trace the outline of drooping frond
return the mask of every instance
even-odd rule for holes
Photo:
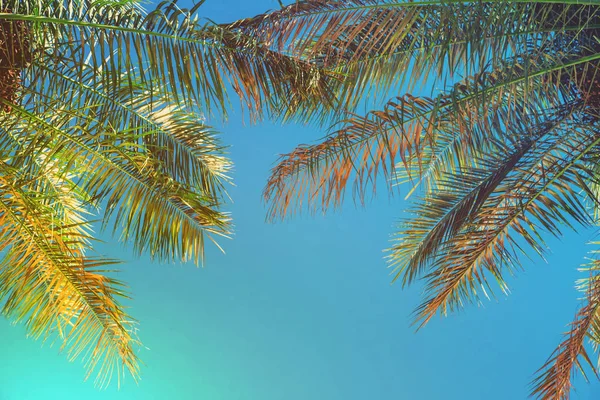
[[[412,151],[414,146],[418,146],[423,126],[418,122],[407,124],[406,130],[394,129],[387,130],[379,137],[377,143],[368,139],[372,131],[379,130],[378,123],[365,120],[363,124],[352,124],[329,136],[321,143],[314,145],[300,145],[293,152],[283,155],[273,170],[264,192],[264,199],[271,202],[270,217],[283,216],[305,205],[310,208],[322,207],[325,211],[330,205],[337,206],[343,201],[344,189],[355,172],[356,192],[361,202],[367,192],[365,188],[375,184],[374,179],[381,169],[386,176],[392,176],[397,157],[403,157]],[[411,119],[413,115],[424,114],[425,110],[435,106],[431,100],[406,96],[388,104],[395,107],[402,116]]]
[[[137,379],[139,372],[139,365],[135,349],[138,343],[134,331],[134,322],[117,302],[127,296],[122,283],[105,275],[107,269],[114,261],[86,256],[87,242],[86,222],[69,219],[69,214],[56,215],[53,205],[59,203],[61,207],[68,208],[72,205],[64,201],[67,195],[57,196],[47,192],[40,192],[37,183],[48,178],[43,176],[25,178],[16,170],[2,161],[0,168],[0,198],[0,227],[2,238],[0,245],[3,255],[0,265],[0,297],[4,300],[3,313],[15,321],[24,321],[30,335],[36,338],[58,340],[71,359],[83,358],[90,375],[97,372],[97,385],[106,386],[114,374],[121,380],[126,370]]]
[[[597,153],[600,137],[597,128],[591,128],[584,123],[573,120],[555,130],[560,135],[545,143],[537,143],[535,150],[522,165],[516,165],[512,174],[507,176],[494,192],[488,195],[483,204],[469,215],[458,230],[439,244],[429,267],[431,271],[425,278],[427,282],[425,291],[427,298],[417,310],[417,318],[424,325],[439,311],[444,314],[472,301],[478,301],[483,293],[487,298],[493,291],[488,281],[489,276],[497,281],[503,291],[507,290],[503,270],[513,271],[518,267],[526,245],[541,255],[544,251],[543,233],[561,235],[561,226],[570,226],[573,221],[590,225],[591,219],[585,205],[585,198],[591,195],[585,180],[590,178],[589,168],[583,160],[587,155]],[[409,227],[394,249],[396,255],[401,255],[405,246],[412,247],[415,243],[411,237],[414,233]],[[447,191],[461,191],[455,186],[451,190],[448,185],[445,190],[435,191],[429,195],[433,200],[424,199],[421,209],[425,208],[436,199],[442,199]],[[463,177],[448,177],[448,182],[461,183],[466,181],[468,174]]]
[[[228,217],[217,210],[219,199],[202,190],[178,181],[164,172],[151,153],[140,151],[140,133],[116,131],[102,125],[103,130],[96,132],[93,125],[99,122],[92,119],[89,126],[71,124],[72,116],[77,114],[77,110],[52,108],[53,116],[49,122],[19,106],[13,105],[13,115],[19,115],[21,121],[26,121],[26,131],[36,130],[37,136],[47,139],[46,146],[57,149],[59,157],[67,162],[74,171],[79,171],[78,184],[93,198],[106,201],[105,223],[109,221],[111,214],[115,211],[115,229],[120,226],[121,238],[126,241],[132,240],[137,251],[148,250],[151,255],[163,260],[175,259],[200,261],[203,255],[205,234],[225,235],[228,231]]]
[[[579,283],[579,288],[585,295],[582,306],[578,311],[564,336],[563,340],[538,372],[538,374],[532,383],[533,387],[532,395],[540,399],[569,400],[572,386],[571,380],[573,375],[579,371],[587,380],[586,371],[586,366],[598,377],[598,370],[585,343],[586,339],[590,340],[594,353],[597,352],[600,341],[600,280],[598,274],[599,261],[595,259],[583,271],[590,274]]]
[[[440,248],[447,239],[455,235],[486,202],[489,198],[503,183],[506,178],[518,168],[524,168],[524,163],[529,161],[530,153],[533,147],[542,147],[543,143],[558,138],[552,134],[557,130],[564,130],[564,125],[572,123],[569,112],[562,109],[555,117],[546,117],[541,124],[535,117],[525,117],[498,112],[491,115],[488,122],[480,121],[476,129],[469,129],[468,140],[457,140],[457,147],[472,147],[472,143],[485,143],[485,149],[479,144],[469,155],[473,166],[468,166],[461,160],[447,160],[443,171],[434,181],[434,186],[419,203],[419,207],[412,212],[417,216],[405,222],[402,242],[393,248],[390,256],[397,268],[394,280],[402,275],[404,284],[410,283],[421,273],[431,258],[436,257]],[[537,122],[541,126],[534,132],[528,129]],[[504,137],[503,130],[511,131],[509,137]],[[459,133],[452,136],[460,137]]]
[[[88,130],[93,129],[93,135],[99,134],[106,126],[115,131],[128,131],[127,139],[133,137],[133,133],[137,133],[139,137],[138,142],[146,147],[174,179],[197,186],[214,197],[219,198],[224,190],[224,183],[228,181],[228,171],[231,163],[222,155],[224,147],[216,137],[216,133],[205,123],[198,108],[176,106],[162,94],[153,94],[149,86],[140,82],[138,75],[131,72],[131,82],[124,82],[118,90],[98,84],[91,86],[87,83],[102,72],[90,66],[86,66],[82,81],[73,71],[68,60],[63,60],[63,64],[56,64],[51,68],[46,66],[47,60],[35,61],[31,68],[32,82],[24,91],[24,101],[29,105],[36,107],[40,113],[47,112],[49,108],[70,107],[82,110],[77,115],[73,115],[73,124],[86,126]],[[54,103],[50,104],[43,98],[53,93],[61,93],[61,107]]]
[[[401,160],[401,167],[409,172],[409,179],[419,180],[428,165],[444,158],[441,149],[450,148],[448,142],[461,137],[467,129],[469,121],[486,120],[489,113],[500,107],[507,107],[507,115],[520,110],[522,100],[545,101],[549,106],[562,103],[565,96],[573,97],[573,82],[562,83],[563,77],[574,73],[592,59],[600,58],[596,55],[584,58],[572,54],[562,53],[549,58],[544,55],[514,57],[515,67],[508,66],[491,72],[484,72],[459,82],[447,93],[442,94],[433,99],[407,95],[389,102],[383,110],[372,112],[365,117],[354,116],[343,123],[342,128],[335,130],[320,144],[300,147],[283,157],[273,169],[263,195],[271,206],[270,217],[285,216],[288,211],[304,206],[314,209],[339,205],[349,182],[354,181],[354,195],[362,202],[365,196],[375,185],[378,174],[383,174],[390,184],[398,171],[395,164]],[[440,137],[440,132],[451,131],[445,134]]]

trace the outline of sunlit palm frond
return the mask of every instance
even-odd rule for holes
[[[5,183],[16,185],[15,192],[4,195],[6,212],[17,209],[3,219],[5,257],[1,271],[1,294],[5,301],[4,314],[16,321],[25,321],[33,337],[59,337],[71,360],[83,357],[90,373],[97,372],[97,384],[104,386],[116,374],[121,381],[126,369],[137,379],[140,365],[134,352],[138,344],[133,334],[133,322],[115,301],[125,295],[122,284],[112,278],[106,268],[114,261],[88,257],[84,253],[91,240],[85,215],[90,206],[107,205],[106,223],[114,209],[125,240],[133,238],[139,251],[148,247],[152,254],[163,259],[197,259],[202,256],[204,236],[209,224],[217,225],[220,234],[227,220],[215,208],[220,202],[228,164],[212,132],[196,114],[189,113],[170,96],[180,89],[159,90],[166,85],[146,81],[151,75],[111,63],[110,57],[96,64],[83,51],[75,57],[68,52],[68,43],[61,42],[64,32],[47,32],[44,27],[36,33],[54,34],[56,40],[34,57],[26,73],[20,95],[22,105],[12,103],[10,98],[3,97],[3,133],[3,150],[15,169],[23,174],[19,181]],[[5,169],[2,178],[9,178]]]
[[[50,77],[39,79],[33,84],[24,89],[24,101],[29,105],[34,106],[39,114],[58,112],[69,120],[62,123],[84,132],[85,143],[110,145],[121,151],[127,150],[141,163],[140,157],[147,157],[146,166],[154,168],[159,172],[210,199],[216,204],[220,202],[225,194],[224,185],[229,179],[227,174],[231,164],[224,155],[224,148],[211,128],[207,126],[198,109],[174,104],[162,95],[153,95],[149,85],[134,81],[127,83],[117,92],[110,96],[105,93],[109,90],[100,85],[89,87],[70,76],[65,64],[65,71],[56,69],[49,73]],[[64,95],[58,101],[47,94],[61,91]]]
[[[106,88],[100,83],[92,87],[87,82],[102,73],[89,65],[82,81],[73,72],[66,59],[63,64],[48,68],[43,61],[34,63],[29,70],[31,77],[31,84],[24,88],[24,102],[38,108],[39,112],[44,112],[48,107],[45,101],[40,100],[41,96],[53,98],[53,93],[61,93],[62,105],[85,110],[77,115],[75,124],[89,125],[88,120],[103,122],[94,124],[95,132],[106,127],[116,131],[127,131],[130,139],[133,131],[139,134],[138,142],[147,148],[168,172],[175,179],[194,185],[199,185],[203,191],[211,193],[215,197],[219,197],[224,188],[230,163],[221,155],[224,146],[217,140],[215,132],[207,126],[198,108],[177,106],[162,94],[153,94],[149,85],[141,83],[135,72],[130,73],[131,82],[123,82],[119,90],[113,93],[112,88]]]
[[[96,121],[88,119],[89,125],[74,125],[70,123],[77,110],[52,108],[53,116],[49,122],[19,106],[13,105],[12,116],[18,115],[21,121],[27,121],[30,132],[35,126],[39,135],[49,135],[57,142],[55,146],[60,151],[59,155],[78,175],[79,184],[93,198],[106,201],[105,223],[109,222],[110,215],[116,211],[114,225],[118,227],[123,240],[131,240],[139,251],[148,250],[150,254],[163,260],[176,259],[200,261],[203,254],[205,234],[227,235],[228,218],[215,209],[219,206],[219,200],[176,180],[162,172],[152,155],[140,150],[140,134],[111,130],[108,126],[98,132],[94,128]]]
[[[135,349],[138,343],[134,331],[134,322],[117,302],[127,296],[122,283],[106,275],[107,269],[114,261],[86,256],[87,245],[86,221],[69,220],[69,213],[56,214],[54,206],[69,208],[73,205],[64,201],[67,195],[54,196],[48,192],[40,192],[36,184],[47,177],[23,177],[17,170],[2,161],[1,166],[0,189],[2,193],[0,204],[0,224],[3,255],[0,271],[0,295],[4,301],[3,313],[15,321],[24,321],[31,337],[58,340],[71,359],[84,358],[89,374],[97,372],[97,383],[101,386],[106,386],[115,373],[120,381],[127,369],[136,379],[139,373],[139,366]]]

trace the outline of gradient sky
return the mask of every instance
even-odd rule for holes
[[[213,122],[222,132],[235,164],[232,211],[236,226],[235,239],[224,242],[226,255],[210,248],[204,270],[190,265],[160,265],[135,256],[129,247],[115,245],[108,235],[101,236],[108,242],[100,249],[106,254],[127,260],[120,278],[128,282],[135,297],[130,311],[140,322],[140,336],[147,348],[139,352],[145,363],[138,387],[129,378],[121,389],[96,390],[91,382],[82,382],[84,371],[79,362],[70,363],[55,348],[25,338],[23,326],[12,327],[7,320],[0,321],[0,400],[77,399],[102,400],[295,400],[436,399],[487,400],[526,399],[531,378],[553,350],[577,309],[579,293],[574,289],[574,281],[582,276],[576,270],[591,247],[585,243],[594,238],[594,232],[569,233],[564,239],[547,241],[554,251],[545,262],[536,257],[510,282],[512,294],[478,307],[472,306],[448,318],[437,318],[417,334],[410,325],[412,309],[418,305],[420,287],[403,290],[400,285],[391,285],[383,254],[395,225],[406,205],[401,196],[382,196],[361,210],[350,202],[334,214],[312,217],[305,215],[283,223],[267,224],[260,193],[277,155],[290,150],[298,143],[313,142],[325,133],[313,127],[265,123],[244,127],[238,111],[225,125]],[[276,0],[207,0],[200,13],[218,22],[226,22],[277,7]],[[587,384],[578,379],[573,399],[591,399],[600,397],[600,384]]]

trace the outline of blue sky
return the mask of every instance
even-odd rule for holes
[[[134,255],[129,247],[118,245],[106,234],[102,252],[126,260],[120,278],[128,282],[134,295],[130,311],[140,322],[140,337],[148,348],[139,352],[146,365],[139,386],[128,379],[119,391],[114,387],[99,392],[91,382],[82,382],[84,372],[80,362],[70,363],[55,348],[25,338],[23,328],[1,320],[0,400],[63,399],[160,400],[291,400],[436,399],[487,400],[525,399],[530,379],[559,342],[578,305],[574,281],[580,277],[576,269],[585,256],[594,232],[571,233],[561,240],[548,240],[553,251],[544,262],[535,256],[510,283],[512,293],[478,307],[472,306],[448,318],[437,318],[416,334],[410,324],[412,311],[419,301],[419,286],[404,290],[398,285],[392,285],[383,256],[396,222],[407,205],[399,195],[391,199],[384,194],[362,209],[349,202],[340,210],[324,216],[301,216],[283,223],[265,224],[265,207],[261,200],[262,187],[278,154],[291,150],[295,145],[319,139],[325,132],[312,127],[264,122],[253,126],[243,125],[239,112],[234,112],[227,123],[212,122],[221,130],[235,164],[232,211],[236,227],[235,239],[223,242],[226,255],[210,248],[203,270],[190,265],[160,265]],[[200,13],[220,23],[253,15],[279,5],[273,0],[207,0]],[[600,384],[587,385],[578,379],[574,399],[591,399],[600,396]]]

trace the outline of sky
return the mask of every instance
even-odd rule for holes
[[[221,242],[226,254],[209,247],[204,269],[188,264],[158,264],[143,256],[138,258],[128,246],[119,245],[105,233],[101,252],[126,260],[119,278],[129,283],[134,297],[130,311],[140,322],[140,336],[146,347],[138,354],[145,363],[138,386],[129,378],[120,389],[97,390],[91,381],[83,382],[84,370],[80,362],[69,363],[59,349],[27,338],[23,328],[0,319],[0,400],[163,400],[305,400],[424,399],[499,400],[527,398],[530,379],[554,349],[577,309],[579,295],[573,282],[581,276],[577,269],[589,250],[595,231],[579,231],[547,242],[553,251],[544,261],[534,256],[509,283],[512,293],[478,307],[472,306],[446,318],[438,317],[417,333],[411,325],[411,312],[419,304],[420,286],[405,289],[391,283],[383,252],[407,204],[401,196],[382,195],[362,209],[349,202],[341,209],[323,216],[303,215],[281,223],[266,223],[261,191],[277,155],[322,137],[325,132],[314,127],[266,122],[253,125],[243,124],[239,112],[234,112],[227,123],[213,122],[222,132],[235,165],[231,210],[236,225],[234,239]],[[201,15],[222,23],[253,15],[278,6],[276,0],[209,0],[200,10]],[[600,383],[587,384],[578,378],[573,399],[591,399],[600,397]]]

